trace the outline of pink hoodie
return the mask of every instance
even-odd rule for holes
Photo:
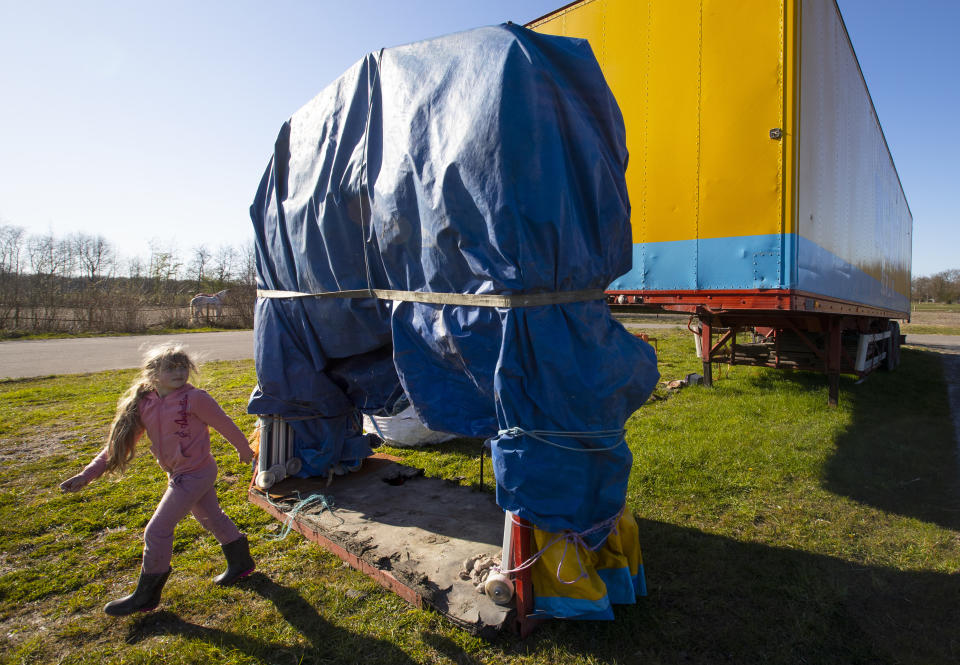
[[[161,398],[155,390],[147,394],[139,402],[140,421],[152,444],[150,450],[160,465],[171,477],[201,469],[216,463],[210,451],[209,425],[213,427],[239,451],[250,448],[244,434],[208,393],[188,383]],[[97,456],[80,474],[88,483],[104,473],[109,447],[105,447]],[[137,440],[142,436],[144,429],[140,429],[136,436]]]

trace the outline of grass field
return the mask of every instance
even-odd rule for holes
[[[901,323],[902,332],[909,334],[929,334],[960,335],[960,304],[924,303],[912,303],[910,323]]]
[[[142,530],[164,488],[164,477],[148,453],[141,454],[122,480],[101,479],[77,495],[60,494],[56,483],[79,470],[99,449],[118,395],[131,379],[132,371],[0,383],[0,402],[7,417],[0,424],[0,654],[1,663],[586,663],[955,663],[960,661],[960,468],[938,355],[905,348],[900,370],[875,374],[859,385],[844,377],[838,409],[828,409],[826,381],[820,376],[740,367],[715,371],[715,388],[691,387],[671,394],[663,390],[628,421],[628,440],[635,457],[627,504],[639,520],[650,594],[633,606],[619,607],[614,623],[552,622],[521,643],[509,635],[490,641],[472,637],[432,612],[415,609],[296,534],[276,543],[268,540],[280,527],[244,499],[250,474],[219,436],[213,442],[222,474],[217,488],[225,509],[251,537],[259,572],[235,588],[217,588],[209,579],[223,568],[218,546],[192,519],[177,528],[173,572],[158,612],[117,620],[103,615],[102,604],[128,592],[139,566]],[[242,414],[255,377],[251,362],[208,363],[198,384],[210,390],[247,431],[254,419]],[[425,467],[428,474],[477,482],[476,444],[458,440],[425,451],[387,450]],[[687,333],[656,330],[662,376],[666,381],[700,369]]]
[[[911,304],[911,310],[920,312],[927,311],[950,312],[960,313],[960,303],[925,303],[915,302]]]

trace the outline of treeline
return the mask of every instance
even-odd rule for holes
[[[917,277],[912,280],[912,297],[914,301],[927,302],[952,303],[960,302],[960,269],[952,269],[937,273],[931,276]]]
[[[22,227],[0,223],[0,331],[5,336],[45,332],[142,332],[152,328],[183,327],[214,324],[224,327],[252,327],[255,293],[255,256],[252,242],[239,247],[225,244],[215,248],[200,244],[183,254],[175,247],[152,242],[147,257],[121,258],[115,247],[103,236],[80,233],[59,237],[51,233],[38,235],[27,234]],[[196,293],[215,293],[228,289],[220,316],[213,311],[194,317],[188,304]]]
[[[122,258],[112,244],[101,235],[78,233],[59,238],[53,234],[27,234],[22,227],[0,223],[0,336],[48,332],[143,332],[151,328],[175,328],[206,325],[243,328],[252,327],[256,282],[253,241],[241,246],[226,244],[213,248],[201,244],[184,252],[153,240],[145,257]],[[913,301],[951,303],[960,302],[960,268],[912,279]],[[194,318],[189,300],[197,293],[214,293],[227,289],[220,317],[211,309]]]

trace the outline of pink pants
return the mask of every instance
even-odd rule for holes
[[[215,490],[217,468],[215,462],[191,473],[177,475],[170,479],[167,489],[144,532],[143,572],[150,574],[163,573],[169,569],[172,555],[174,528],[188,513],[192,513],[204,528],[213,534],[221,545],[229,543],[241,537],[241,532],[220,507]]]

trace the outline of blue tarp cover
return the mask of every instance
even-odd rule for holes
[[[625,173],[627,156],[622,116],[586,41],[541,35],[507,23],[377,52],[362,59],[283,124],[250,212],[255,229],[259,288],[312,294],[370,288],[446,294],[544,294],[602,288],[631,268],[631,235]],[[372,453],[356,414],[390,414],[410,403],[429,428],[491,439],[499,505],[547,530],[582,532],[617,515],[623,506],[632,457],[620,431],[628,417],[647,399],[658,378],[653,350],[613,320],[603,299],[527,307],[493,307],[380,300],[372,297],[332,298],[260,297],[256,304],[255,349],[258,384],[249,401],[249,412],[290,418],[307,475],[326,475],[332,465],[359,460]]]

